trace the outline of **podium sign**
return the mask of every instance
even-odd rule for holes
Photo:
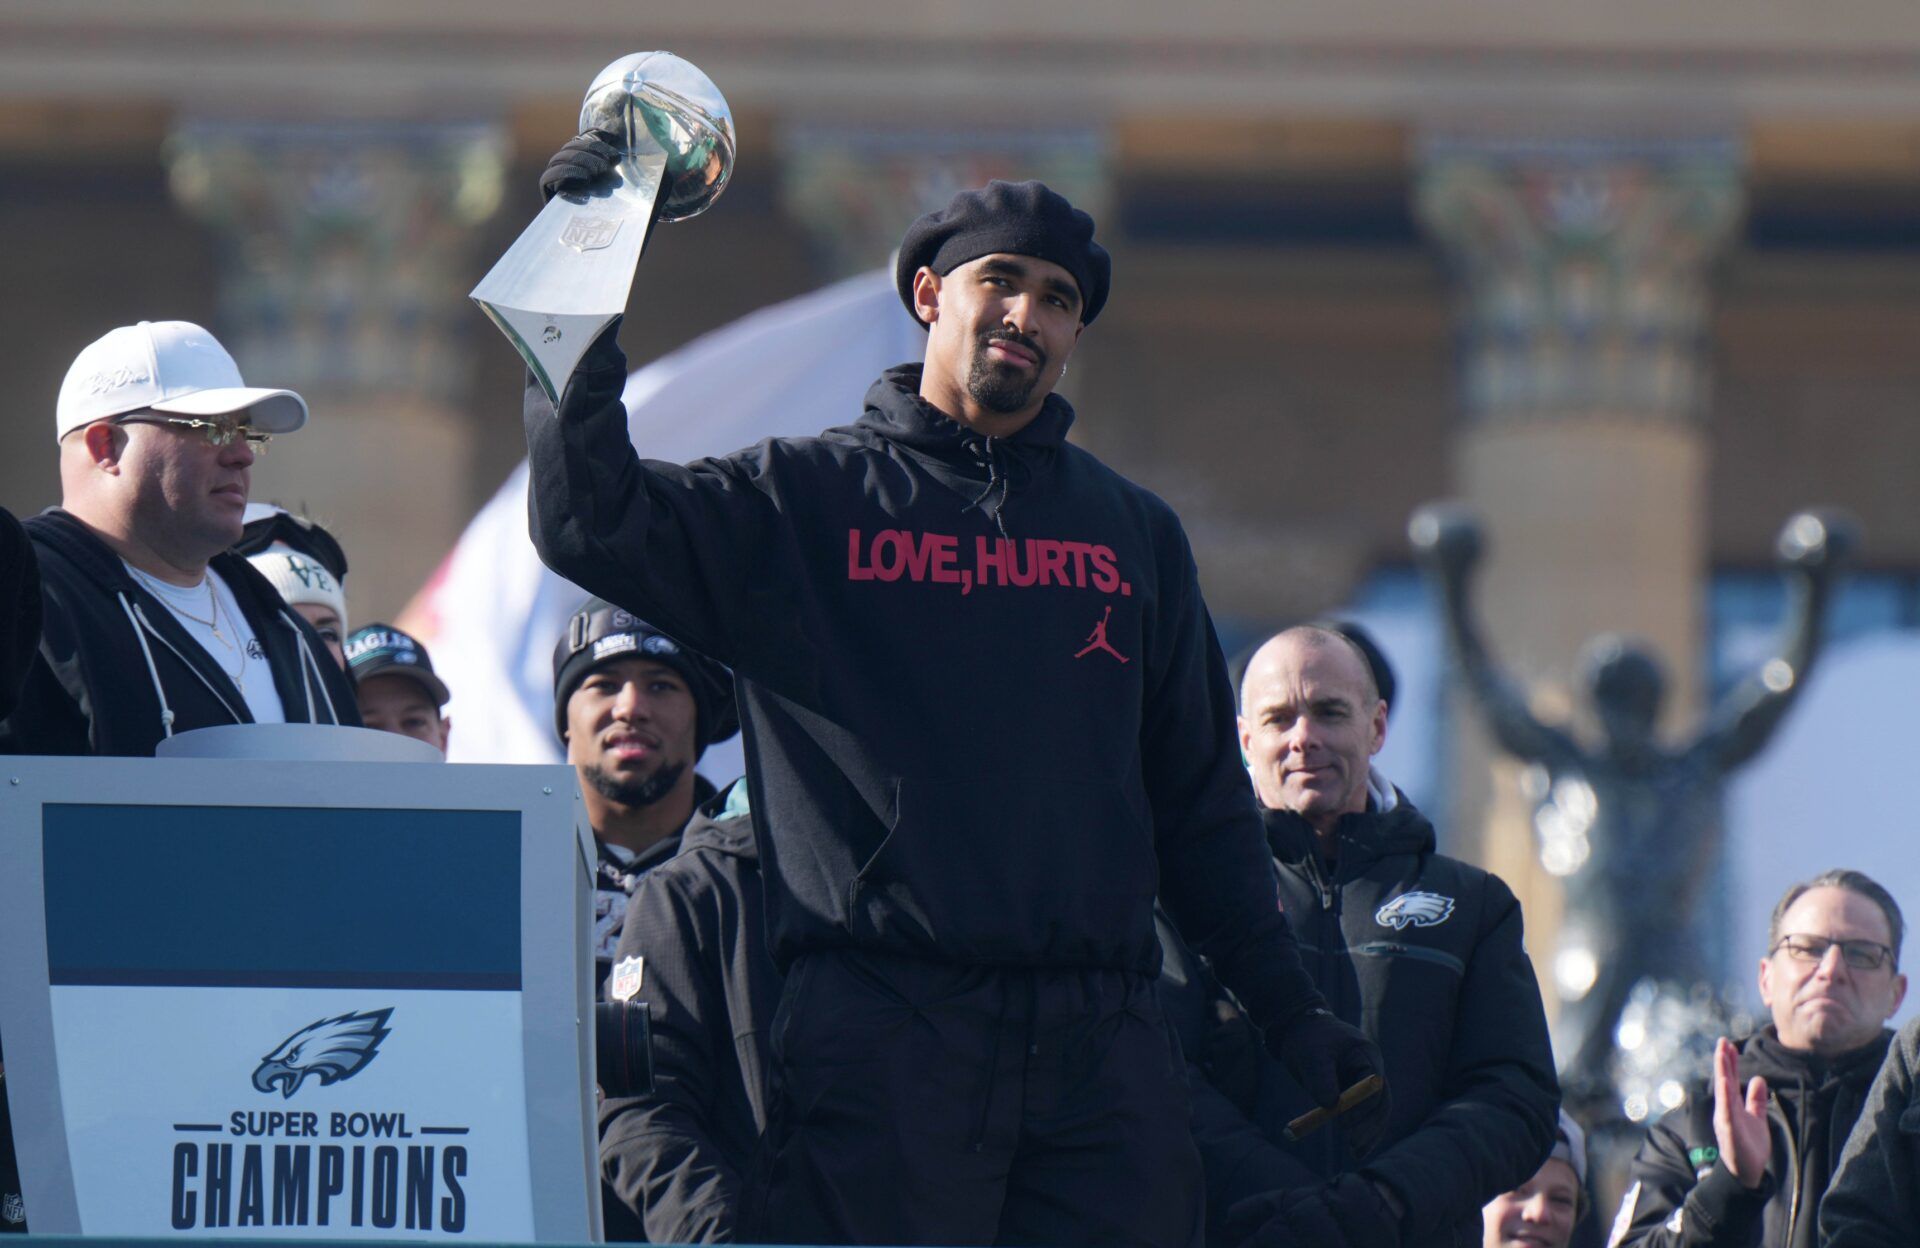
[[[571,769],[420,764],[18,758],[0,769],[0,1028],[29,1225],[38,1233],[147,1237],[179,1235],[517,1241],[598,1239],[599,1219],[593,1108],[590,842],[580,825]]]

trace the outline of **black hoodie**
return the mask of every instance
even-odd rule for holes
[[[1279,870],[1280,896],[1300,942],[1302,958],[1332,1010],[1378,1043],[1392,1097],[1390,1121],[1374,1153],[1354,1158],[1337,1121],[1297,1144],[1282,1143],[1284,1125],[1313,1106],[1282,1065],[1256,1053],[1257,1077],[1250,1078],[1214,1038],[1199,1054],[1225,1096],[1195,1096],[1195,1134],[1208,1174],[1211,1222],[1237,1201],[1267,1189],[1298,1186],[1303,1163],[1323,1181],[1354,1168],[1391,1186],[1407,1210],[1401,1225],[1406,1248],[1479,1245],[1483,1203],[1531,1177],[1548,1155],[1556,1128],[1559,1095],[1541,997],[1523,942],[1520,905],[1498,876],[1436,852],[1435,830],[1424,816],[1396,792],[1392,808],[1343,816],[1336,828],[1337,866],[1329,873],[1314,847],[1314,830],[1296,814],[1264,811],[1269,843]]]
[[[1640,1248],[1814,1248],[1819,1241],[1816,1213],[1895,1034],[1885,1029],[1861,1049],[1829,1059],[1784,1047],[1772,1024],[1738,1044],[1740,1087],[1758,1075],[1767,1080],[1773,1151],[1760,1187],[1747,1190],[1720,1161],[1712,1119],[1714,1103],[1710,1085],[1693,1087],[1688,1104],[1667,1114],[1651,1129],[1631,1165],[1629,1187],[1616,1222],[1615,1243]]]
[[[734,668],[742,705],[752,801],[759,818],[772,956],[782,968],[810,949],[860,948],[968,964],[1156,971],[1155,894],[1264,1027],[1317,1004],[1275,900],[1272,873],[1236,750],[1231,692],[1185,536],[1169,507],[1065,440],[1074,413],[1057,394],[1018,435],[984,439],[919,399],[919,366],[890,369],[871,389],[860,421],[813,438],[781,439],[684,467],[637,458],[621,399],[626,365],[609,329],[570,380],[557,417],[537,384],[526,395],[532,537],[549,567]]]
[[[39,562],[46,609],[40,650],[13,713],[0,723],[0,754],[150,756],[165,737],[197,728],[253,721],[245,699],[231,678],[161,603],[140,586],[111,548],[80,521],[56,507],[24,522]],[[227,585],[267,655],[288,722],[360,725],[352,688],[309,624],[284,604],[270,583],[243,558],[224,551],[208,563]]]
[[[740,792],[731,792],[696,816],[683,835],[679,854],[642,877],[634,893],[616,957],[643,957],[640,991],[650,1013],[655,1083],[650,1097],[603,1101],[600,1112],[602,1175],[621,1207],[607,1213],[608,1238],[647,1239],[657,1243],[731,1242],[735,1238],[749,1163],[766,1119],[768,1040],[783,982],[766,949],[761,878],[751,815]]]

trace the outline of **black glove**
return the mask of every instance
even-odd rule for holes
[[[1228,1241],[1244,1248],[1398,1248],[1402,1241],[1398,1219],[1373,1181],[1359,1174],[1347,1173],[1320,1187],[1276,1191],[1245,1199],[1229,1209],[1225,1230]]]
[[[1336,1104],[1342,1091],[1372,1074],[1384,1075],[1379,1049],[1359,1030],[1323,1008],[1316,1007],[1269,1031],[1268,1048],[1286,1065],[1314,1103],[1328,1109]],[[1387,1087],[1337,1119],[1356,1156],[1365,1156],[1377,1144],[1387,1124],[1390,1101]]]
[[[1215,1025],[1209,1028],[1200,1045],[1199,1064],[1213,1086],[1250,1118],[1255,1113],[1260,1084],[1260,1071],[1268,1060],[1259,1030],[1239,1009],[1223,998],[1214,1003]]]
[[[550,160],[540,179],[543,200],[549,200],[560,192],[580,193],[606,175],[621,158],[621,152],[611,142],[616,136],[594,129],[568,141]]]

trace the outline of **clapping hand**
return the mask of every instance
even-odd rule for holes
[[[1739,1082],[1737,1049],[1723,1036],[1716,1045],[1713,1085],[1714,1104],[1713,1127],[1721,1163],[1749,1191],[1760,1187],[1772,1152],[1771,1132],[1767,1114],[1768,1090],[1765,1079],[1756,1076],[1747,1085],[1743,1096]]]

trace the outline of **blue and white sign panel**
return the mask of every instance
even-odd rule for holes
[[[591,1199],[590,1075],[579,1031],[587,885],[566,787],[544,801],[553,814],[543,834],[528,831],[528,810],[61,800],[43,792],[35,828],[6,815],[0,869],[29,865],[38,896],[10,906],[27,881],[0,884],[0,908],[40,912],[42,1012],[9,1007],[0,1019],[7,1041],[8,1082],[18,1096],[41,1074],[50,1082],[14,1109],[32,1229],[112,1236],[204,1235],[513,1241],[590,1237],[592,1212],[554,1207],[553,1171],[535,1163],[541,1137],[562,1142],[575,1164],[559,1195],[581,1206]],[[552,769],[339,763],[332,771],[371,773],[390,797],[403,771],[440,787],[458,775],[468,800],[484,773],[516,773],[517,788]],[[178,771],[220,768],[240,788],[246,769],[189,760],[87,760],[91,767],[179,779]],[[545,935],[526,930],[542,912],[528,856],[546,857]],[[15,769],[74,769],[79,763],[20,759]],[[0,918],[10,950],[38,944]],[[529,993],[535,980],[558,980],[559,992]],[[367,784],[323,787],[367,797]],[[52,1149],[64,1163],[35,1166]]]

